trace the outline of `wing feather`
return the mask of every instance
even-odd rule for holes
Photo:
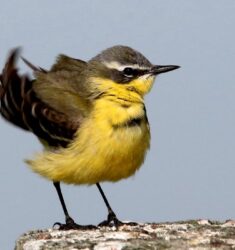
[[[66,147],[70,143],[84,118],[84,114],[80,110],[79,105],[75,113],[73,110],[73,115],[66,113],[66,109],[60,110],[60,106],[50,105],[50,101],[43,99],[43,95],[38,94],[34,86],[37,80],[31,80],[27,75],[20,76],[15,65],[19,53],[19,49],[15,49],[10,54],[0,77],[1,86],[0,84],[0,112],[5,119],[11,123],[23,129],[31,131],[42,140],[47,142],[51,146],[59,147],[58,146]],[[30,64],[32,68],[41,74],[47,74],[47,72]],[[50,84],[42,86],[48,86],[48,93],[51,89]],[[61,93],[63,97],[63,88],[61,88]],[[75,100],[76,98],[75,93],[73,93]]]

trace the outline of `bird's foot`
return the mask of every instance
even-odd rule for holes
[[[105,220],[97,225],[99,226],[97,227],[115,227],[117,228],[124,225],[135,226],[138,224],[134,222],[123,222],[119,220],[116,216],[114,212],[110,212],[108,215],[107,220]]]
[[[64,224],[57,222],[53,225],[53,228],[56,228],[60,230],[92,230],[97,229],[97,227],[93,225],[82,225],[76,224],[72,218],[71,217],[67,217],[69,218],[66,218],[66,223]]]

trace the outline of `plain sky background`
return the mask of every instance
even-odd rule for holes
[[[138,173],[133,177],[115,184],[103,184],[104,191],[119,218],[143,222],[157,222],[204,218],[216,220],[235,219],[235,138],[234,134],[235,122],[235,0],[218,1],[210,0],[125,0],[79,0],[75,1],[21,0],[0,0],[0,67],[2,68],[7,55],[10,49],[17,46],[23,46],[23,55],[35,64],[48,69],[60,52],[86,61],[105,48],[118,44],[128,45],[140,51],[155,64],[173,64],[180,65],[181,69],[159,76],[152,91],[145,99],[152,133],[151,149],[144,164]],[[22,161],[41,149],[40,144],[34,136],[12,126],[0,118],[0,249],[13,249],[14,242],[19,235],[31,229],[41,229],[50,227],[57,221],[64,222],[64,216],[56,193],[51,183],[31,172]],[[99,223],[107,216],[106,208],[96,187],[63,186],[62,187],[68,208],[73,218],[80,223]],[[20,63],[21,72],[31,72],[24,64]]]

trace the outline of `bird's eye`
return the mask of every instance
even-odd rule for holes
[[[130,77],[134,76],[135,71],[134,70],[134,69],[130,67],[126,67],[125,69],[124,67],[123,73],[125,76]]]

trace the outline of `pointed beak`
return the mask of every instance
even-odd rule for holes
[[[167,72],[180,68],[180,66],[174,65],[155,65],[150,69],[150,73],[153,75],[156,75]]]

